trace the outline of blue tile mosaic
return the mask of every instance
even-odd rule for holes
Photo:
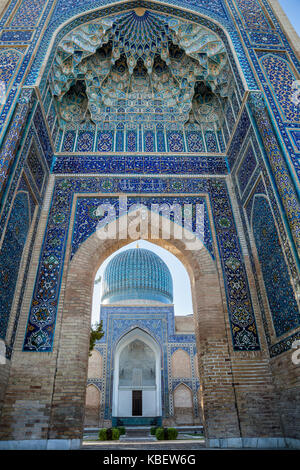
[[[247,186],[254,171],[257,166],[257,159],[256,161],[254,150],[251,144],[250,144],[246,151],[244,155],[241,163],[237,171],[237,178],[240,191],[241,195],[242,196]]]
[[[109,152],[113,151],[114,133],[115,132],[111,131],[107,130],[108,131],[99,131],[98,135],[97,146],[97,151],[100,152]]]
[[[62,150],[64,152],[73,152],[75,143],[76,133],[75,131],[66,131],[63,137]]]
[[[147,156],[142,154],[121,156],[108,154],[109,155],[85,155],[83,159],[82,156],[70,155],[62,155],[56,156],[52,170],[54,174],[64,173],[70,174],[83,173],[101,173],[112,174],[116,173],[133,174],[180,174],[203,175],[207,174],[214,175],[223,175],[228,174],[228,170],[225,157],[217,156],[196,155],[194,156],[156,155]]]
[[[93,151],[94,133],[90,131],[80,131],[78,134],[77,142],[76,147],[76,152],[89,152]]]
[[[15,14],[12,20],[9,24],[12,27],[26,27],[35,26],[37,22],[46,3],[45,1],[41,0],[23,0],[20,5]]]
[[[296,80],[296,75],[292,72],[289,62],[274,52],[273,54],[266,54],[262,57],[261,62],[263,69],[265,72],[271,88],[275,96],[278,106],[282,113],[284,120],[291,123],[298,123],[300,126],[300,104],[296,105],[291,98],[293,94],[293,84]]]
[[[21,191],[16,194],[9,219],[0,253],[0,270],[1,274],[0,291],[1,300],[0,307],[0,338],[5,340],[7,328],[16,285],[24,246],[26,242],[28,232],[30,225],[30,197],[28,192]]]
[[[184,152],[185,150],[183,138],[183,133],[179,131],[168,131],[167,133],[168,151],[171,152]]]
[[[207,152],[218,152],[218,146],[215,133],[211,131],[206,131],[205,134],[205,139]]]
[[[74,228],[72,243],[71,256],[75,254],[78,248],[97,228],[97,227],[101,218],[95,214],[101,202],[106,203],[111,203],[115,208],[117,219],[119,215],[119,206],[118,208],[119,199],[104,199],[94,198],[84,199],[78,198]],[[204,218],[203,219],[203,226],[199,227],[198,228],[197,236],[201,239],[213,258],[214,258],[213,247],[209,221],[205,202],[206,201],[199,197],[196,204],[203,205]],[[137,202],[145,206],[150,210],[152,204],[157,204],[161,206],[165,203],[165,199],[158,197],[153,198],[149,197],[139,197],[138,199],[129,197],[127,201],[129,207]],[[182,207],[185,204],[195,204],[195,198],[182,197],[178,198],[170,197],[167,204],[171,207],[174,204],[178,204]],[[178,215],[171,212],[170,217],[172,221],[176,222]],[[192,229],[194,233],[196,230],[196,221],[193,219]]]
[[[294,143],[296,150],[296,151],[300,152],[300,129],[298,130],[289,130],[290,134],[292,138],[292,142]]]
[[[155,152],[155,134],[153,131],[149,130],[145,130],[144,133],[144,151],[147,152]]]
[[[186,132],[187,150],[189,152],[203,152],[205,151],[204,147],[203,140],[201,133],[196,131],[188,131],[190,132]]]
[[[252,219],[253,231],[257,250],[265,286],[267,292],[268,302],[271,311],[275,332],[278,337],[300,326],[300,316],[294,292],[290,282],[290,277],[278,237],[277,231],[269,204],[266,198],[262,196],[255,199],[254,203]]]
[[[40,193],[41,193],[43,185],[45,178],[45,171],[38,155],[38,151],[36,145],[32,145],[27,158],[27,163],[30,171],[32,175],[34,181]]]
[[[33,30],[19,30],[15,31],[9,30],[3,30],[0,36],[0,42],[14,42],[19,43],[30,41],[31,38],[33,33]]]

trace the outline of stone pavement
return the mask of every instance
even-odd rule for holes
[[[82,450],[99,450],[97,451],[106,450],[147,450],[151,451],[158,450],[183,450],[187,451],[192,450],[198,450],[205,449],[205,440],[175,440],[173,441],[133,441],[129,442],[115,441],[110,442],[106,441],[87,441],[83,442],[82,446]]]

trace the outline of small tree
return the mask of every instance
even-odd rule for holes
[[[91,329],[90,338],[89,355],[90,357],[95,345],[95,343],[96,341],[101,339],[102,338],[104,334],[103,329],[103,321],[100,321],[100,323],[97,323],[93,326],[92,324]]]

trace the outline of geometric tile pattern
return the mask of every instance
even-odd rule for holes
[[[248,228],[251,224],[253,201],[260,195],[264,194],[268,196],[280,235],[281,242],[285,252],[285,258],[282,262],[288,264],[288,268],[291,277],[295,280],[294,282],[299,285],[299,272],[297,266],[297,260],[294,256],[288,240],[288,236],[278,208],[278,201],[275,196],[269,179],[269,175],[262,157],[262,148],[260,148],[257,141],[258,137],[251,128],[242,146],[240,153],[241,158],[245,155],[245,151],[253,145],[255,155],[258,165],[250,177],[250,181],[242,195],[239,196],[238,185],[235,190],[238,202],[242,207],[244,204],[248,219],[248,226],[246,223],[243,210],[240,212],[242,220],[252,268],[254,276],[257,296],[258,297],[261,314],[270,356],[273,357],[281,353],[290,349],[294,340],[299,339],[299,334],[291,332],[291,335],[278,342],[274,341],[270,335],[269,315],[266,315],[264,303],[260,283],[256,269],[256,266],[248,233]],[[263,180],[260,178],[261,174],[263,174]],[[235,165],[234,170],[239,165]],[[255,188],[252,187],[255,183]]]
[[[274,91],[275,96],[279,106],[283,114],[283,119],[289,122],[296,122],[300,127],[300,104],[296,105],[292,102],[293,90],[292,86],[296,79],[287,61],[280,57],[270,54],[268,54],[261,59],[261,62],[270,83],[271,87]]]
[[[44,2],[40,0],[23,0],[20,6],[16,12],[10,24],[11,27],[26,27],[35,26],[42,11],[44,7]]]
[[[246,25],[249,29],[253,29],[258,31],[260,30],[264,31],[266,30],[270,30],[270,25],[266,18],[260,5],[258,0],[236,0],[237,5],[242,14],[243,19]]]
[[[92,198],[83,198],[79,197],[77,201],[76,214],[73,232],[71,254],[71,259],[79,247],[92,233],[96,231],[98,225],[101,217],[97,215],[97,209],[100,203],[110,203],[115,209],[117,220],[119,216],[118,198],[113,199],[112,197],[106,199]],[[197,226],[194,218],[192,229],[195,234],[197,228],[197,236],[203,243],[214,259],[214,254],[207,210],[205,200],[200,197],[197,200],[199,214],[199,218]],[[136,203],[142,204],[150,210],[152,204],[157,204],[162,207],[167,202],[171,207],[174,203],[182,206],[185,204],[191,204],[195,203],[195,198],[183,197],[170,197],[166,198],[156,197],[139,197],[137,198],[128,196],[127,201],[129,207]],[[178,214],[171,212],[170,216],[170,220],[175,223],[179,223],[177,220]],[[200,213],[203,214],[201,218]]]
[[[133,152],[166,152],[186,151],[190,152],[223,151],[224,141],[228,143],[244,90],[244,86],[228,46],[227,33],[231,40],[249,90],[258,90],[261,85],[268,109],[259,110],[250,96],[249,114],[244,110],[231,143],[228,158],[230,169],[236,166],[242,198],[251,191],[249,180],[254,181],[258,172],[250,145],[246,152],[240,152],[250,128],[250,119],[256,121],[276,186],[277,196],[283,204],[295,243],[299,243],[299,213],[294,184],[299,182],[287,166],[293,166],[300,176],[299,152],[299,108],[289,98],[295,76],[294,69],[299,70],[299,64],[267,0],[210,0],[166,0],[164,6],[141,1],[128,3],[127,7],[146,6],[161,14],[165,13],[196,22],[216,33],[225,46],[236,83],[235,97],[225,110],[223,129],[214,135],[182,129],[177,122],[175,128],[158,123],[149,131],[142,121],[136,128],[101,126],[59,133],[58,138],[62,151],[71,154],[56,158],[55,173],[87,173],[92,172],[152,174],[161,173],[186,175],[190,173],[193,178],[165,178],[148,180],[144,177],[127,179],[105,178],[99,184],[86,176],[87,188],[82,181],[79,185],[85,193],[91,188],[101,191],[120,190],[131,193],[137,192],[184,193],[203,192],[210,195],[214,216],[220,215],[215,222],[224,275],[228,289],[226,293],[228,304],[234,300],[232,286],[236,279],[229,280],[229,268],[236,265],[228,250],[230,240],[224,240],[225,231],[239,242],[228,221],[234,222],[232,216],[221,219],[218,199],[226,200],[224,189],[221,198],[214,194],[212,182],[194,178],[195,174],[225,174],[225,159],[211,159],[205,155],[180,161],[173,155],[145,157],[127,155],[124,159],[114,155],[96,159],[94,155],[74,156],[73,151],[102,152],[128,151]],[[28,114],[33,108],[32,89],[25,89],[18,95],[27,71],[26,85],[34,85],[54,32],[62,23],[67,22],[58,34],[40,83],[40,92],[44,99],[48,122],[56,136],[59,127],[54,124],[54,112],[50,105],[51,97],[47,92],[47,77],[57,44],[70,30],[85,22],[79,16],[68,23],[68,19],[75,15],[85,14],[85,20],[90,21],[122,11],[123,5],[104,8],[100,11],[88,11],[107,4],[106,0],[85,1],[59,0],[49,16],[54,1],[26,0],[11,0],[0,24],[3,29],[0,38],[3,48],[0,55],[1,80],[11,87],[5,105],[1,108],[0,125],[6,133],[0,160],[0,184],[9,183],[9,194],[0,225],[3,230],[6,218],[10,219],[9,204],[13,199],[24,160],[29,165],[28,180],[42,192],[45,184],[42,172],[47,171],[43,156],[50,169],[52,164],[52,150],[42,109],[38,107],[30,133],[37,133],[39,150],[43,164],[28,154],[29,144],[21,155],[17,157],[18,146],[26,129]],[[61,248],[57,266],[54,258],[40,259],[47,268],[47,282],[56,282],[54,289],[58,289],[59,283],[55,277],[61,265],[69,216],[70,193],[77,192],[70,177],[66,182],[73,189],[61,191],[62,201],[56,200],[49,217],[51,246],[46,244],[43,253],[51,256]],[[47,342],[51,350],[53,328],[56,323],[42,325],[49,311],[41,309],[36,316],[36,324],[30,324],[31,332],[36,335],[31,350],[42,349]],[[239,318],[232,331],[234,346],[238,350],[238,338],[236,326],[246,332],[242,349],[247,350],[245,342],[253,326],[242,327],[243,312],[234,311],[230,306],[229,313],[232,325]],[[274,355],[290,347],[290,340],[271,347]],[[285,311],[290,327],[298,322],[298,317],[293,318]],[[277,333],[281,334],[283,327],[275,313]],[[207,18],[213,18],[226,29],[226,33],[215,23]],[[34,58],[32,54],[37,45],[37,40],[41,41]],[[256,71],[259,86],[251,70],[252,65]],[[233,13],[236,23],[231,22],[229,10]],[[269,288],[270,296],[276,300],[276,294]],[[246,156],[242,162],[237,160],[242,153]],[[276,224],[282,224],[282,220],[276,215]],[[9,127],[8,114],[14,115]],[[52,294],[50,288],[44,291],[46,296]],[[240,250],[237,246],[238,259],[242,259]],[[278,250],[278,260],[285,261]],[[204,13],[206,17],[198,17],[195,13]],[[15,172],[13,178],[9,178],[9,171]],[[26,69],[33,58],[31,70]],[[39,201],[42,196],[37,191],[36,196]],[[64,205],[63,198],[68,198],[68,203]],[[241,38],[247,50],[246,57]],[[270,122],[269,112],[275,124]],[[270,183],[264,173],[266,184]],[[238,275],[244,277],[243,269]],[[52,266],[54,275],[49,275]],[[175,6],[184,7],[180,11]],[[258,237],[263,240],[263,232]],[[18,254],[15,259],[18,265]],[[289,288],[284,284],[287,293]]]
[[[268,201],[264,196],[255,198],[252,218],[253,232],[268,299],[270,309],[273,321],[274,328],[277,336],[280,336],[300,326],[300,314],[292,287],[290,281],[290,277],[278,237],[277,231]]]
[[[190,130],[179,121],[176,125],[176,130],[169,130],[163,125],[154,127],[153,130],[147,130],[148,124],[141,124],[140,130],[133,130],[126,126],[116,129],[115,123],[107,123],[105,131],[94,126],[88,130],[82,130],[81,127],[77,128],[68,126],[61,136],[61,140],[57,140],[56,145],[57,151],[62,152],[90,152],[94,151],[103,153],[108,152],[120,151],[133,152],[170,152],[175,153],[188,152],[192,153],[207,152],[217,153],[224,152],[222,137],[216,130],[210,130],[205,133],[205,139],[203,139],[202,130],[200,126],[194,126],[193,130]],[[220,138],[222,142],[218,145],[217,135],[220,142]]]
[[[1,65],[0,70],[0,80],[1,84],[5,84],[6,89],[7,89],[14,74],[17,66],[22,56],[21,53],[13,49],[5,49],[0,51],[0,61]]]
[[[0,338],[5,339],[11,308],[14,297],[14,293],[16,285],[24,246],[26,241],[27,235],[30,225],[30,205],[28,192],[20,191],[16,195],[13,205],[0,254],[0,270],[1,274],[0,285]]]
[[[298,249],[300,245],[300,228],[299,221],[300,211],[299,200],[294,188],[293,182],[291,179],[289,170],[286,162],[282,154],[281,149],[276,137],[272,131],[272,126],[268,115],[265,108],[265,103],[261,94],[261,93],[249,94],[249,105],[256,119],[257,127],[264,145],[265,151],[275,179],[277,186],[278,193],[280,194],[283,205],[285,209],[294,241],[297,248]]]
[[[243,159],[237,171],[237,176],[240,192],[242,196],[244,192],[249,182],[250,178],[254,171],[257,166],[257,162],[255,157],[254,150],[251,144],[250,144],[247,149],[243,157]]]
[[[45,177],[45,171],[42,165],[41,161],[39,157],[38,152],[36,145],[32,145],[27,158],[27,163],[35,183],[40,193],[41,193],[42,188]]]

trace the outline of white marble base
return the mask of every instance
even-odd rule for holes
[[[300,449],[300,439],[290,438],[286,438],[287,447],[293,449]]]
[[[300,440],[296,439],[288,438],[227,438],[225,439],[207,439],[206,442],[207,447],[212,448],[241,448],[264,449],[300,449]]]
[[[0,441],[0,450],[73,450],[81,448],[81,439],[61,439],[37,440],[31,439],[33,440],[20,440]]]

